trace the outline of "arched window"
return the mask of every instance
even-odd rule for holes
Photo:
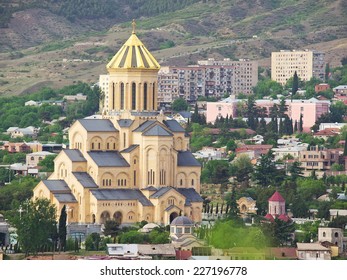
[[[151,109],[155,110],[156,106],[155,101],[155,83],[153,83],[153,90],[152,94],[153,92],[152,97],[153,101],[152,99],[153,108]]]
[[[324,231],[322,235],[324,236],[322,237],[326,237],[326,233]]]
[[[337,238],[339,236],[338,233],[339,232],[335,232],[334,236]]]
[[[144,83],[144,97],[143,95],[144,101],[144,108],[142,109],[147,110],[147,101],[148,103],[147,98],[148,98],[147,95],[148,95],[147,90],[147,83]]]
[[[121,83],[120,90],[120,109],[123,110],[124,108],[124,83]]]
[[[132,110],[136,110],[136,84],[134,83],[132,83]]]
[[[183,181],[184,180],[180,179],[180,186],[183,186]]]
[[[194,179],[192,179],[191,182],[191,186],[194,186]]]

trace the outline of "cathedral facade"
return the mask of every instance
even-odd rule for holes
[[[69,148],[60,152],[54,162],[54,171],[48,179],[42,181],[35,187],[33,198],[47,198],[57,207],[57,215],[66,204],[68,223],[87,223],[102,224],[109,219],[114,219],[123,225],[136,223],[143,220],[167,226],[176,217],[182,215],[186,216],[196,223],[201,222],[202,216],[202,199],[200,195],[200,182],[201,166],[189,150],[189,138],[184,129],[174,120],[170,120],[161,112],[157,112],[157,76],[160,66],[136,35],[134,27],[131,36],[107,65],[108,77],[108,90],[103,98],[102,119],[79,119],[69,128]]]

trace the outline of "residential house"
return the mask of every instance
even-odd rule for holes
[[[298,259],[296,251],[296,248],[290,247],[270,247],[266,253],[266,258],[270,260],[296,260]]]
[[[330,137],[336,136],[340,134],[340,128],[326,128],[324,129],[319,131],[313,134],[314,137],[316,138],[320,138],[326,140]]]
[[[341,130],[346,124],[347,123],[320,123],[319,127],[319,131],[329,128],[337,128]]]
[[[224,158],[226,158],[226,148],[221,148],[207,147],[203,147],[203,148],[195,153],[193,153],[194,157],[198,159],[198,158],[208,160],[220,160]]]
[[[79,93],[75,95],[66,95],[64,96],[64,100],[68,102],[85,101],[87,100],[87,96],[82,93]]]
[[[301,151],[299,155],[299,160],[303,169],[304,175],[308,175],[314,170],[317,176],[321,176],[325,172],[330,170],[332,165],[335,163],[339,164],[340,160],[340,156],[341,150],[337,149],[327,149],[323,147],[317,146],[312,146],[306,151]]]
[[[307,150],[308,144],[304,143],[300,143],[300,144],[293,146],[288,145],[280,146],[277,148],[272,148],[273,153],[274,155],[274,159],[275,161],[280,160],[282,160],[284,157],[289,156],[293,157],[294,160],[298,160],[299,158],[300,153]]]
[[[37,167],[39,162],[41,161],[49,155],[57,155],[54,153],[44,151],[40,152],[36,152],[32,153],[26,155],[26,165],[29,167]]]
[[[172,244],[106,244],[107,249],[107,254],[112,257],[120,259],[176,259],[176,252]]]
[[[318,229],[318,241],[321,242],[327,241],[331,243],[336,246],[337,246],[338,250],[337,254],[340,254],[345,251],[346,251],[346,244],[344,244],[344,239],[346,240],[346,238],[344,238],[344,234],[343,230],[340,228],[335,228],[321,227],[319,228]]]
[[[182,111],[177,113],[172,117],[172,118],[182,125],[186,125],[190,120],[191,118],[191,114],[192,116],[191,112],[186,111]]]
[[[25,143],[21,142],[17,143],[10,143],[12,142],[5,141],[3,145],[2,145],[0,149],[8,151],[10,153],[24,153],[29,152],[31,151],[31,147]]]
[[[340,85],[334,88],[333,89],[334,95],[333,100],[336,101],[341,101],[347,104],[347,85]]]
[[[297,256],[299,260],[330,260],[331,258],[331,251],[327,248],[318,243],[297,243]]]
[[[347,209],[330,209],[329,211],[330,221],[334,220],[336,217],[341,216],[347,216]]]
[[[315,92],[318,93],[324,91],[326,91],[330,89],[330,85],[326,83],[321,83],[316,85],[315,86]]]
[[[36,137],[39,131],[39,128],[36,128],[32,126],[29,126],[25,128],[13,127],[8,128],[6,134],[8,134],[12,137],[10,138],[25,137]]]
[[[257,159],[263,155],[268,153],[271,148],[272,150],[273,145],[262,145],[257,144],[253,145],[243,145],[237,148],[236,147],[235,153],[236,151],[236,157],[241,156],[239,155],[245,154],[251,159]]]

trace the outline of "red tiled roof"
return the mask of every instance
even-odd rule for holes
[[[248,128],[230,128],[229,131],[232,132],[237,132],[246,131],[244,132],[248,135],[252,135],[256,134],[256,131],[253,130]],[[219,135],[220,133],[220,129],[218,128],[211,128],[209,129],[209,133],[210,133],[214,135]]]
[[[192,252],[191,251],[181,250],[176,250],[176,260],[187,260],[192,256]]]
[[[271,258],[282,259],[297,259],[296,248],[292,247],[279,247],[281,248],[276,247],[272,247],[271,249],[270,247],[270,256]]]
[[[326,128],[326,129],[319,131],[314,134],[315,136],[318,135],[318,136],[321,135],[335,135],[340,133],[340,129],[338,128]]]
[[[271,197],[268,201],[284,202],[285,202],[285,200],[282,196],[277,190]]]
[[[269,214],[266,214],[265,218],[273,222],[274,220],[274,219],[272,215],[268,213]]]
[[[274,146],[272,145],[266,145],[257,144],[253,145],[245,145],[241,146],[236,149],[236,152],[244,151],[248,151],[263,150],[269,150]]]
[[[279,215],[278,219],[283,220],[281,221],[288,222],[289,221],[289,217],[287,215],[283,214]]]

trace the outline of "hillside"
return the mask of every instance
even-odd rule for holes
[[[50,0],[40,1],[29,0],[25,1],[11,1],[11,8],[6,1],[0,1],[1,26],[7,26],[0,29],[0,94],[17,94],[33,90],[44,85],[56,87],[74,83],[80,80],[86,82],[96,82],[99,74],[105,73],[105,64],[126,39],[131,31],[130,19],[136,18],[138,35],[162,65],[180,65],[193,64],[199,59],[228,57],[233,59],[244,58],[258,60],[261,66],[268,67],[271,52],[283,49],[295,49],[312,48],[326,52],[327,61],[333,66],[338,66],[342,57],[347,55],[347,2],[342,0],[214,0],[195,1],[191,0],[138,0],[134,1],[116,0],[60,1]]]

